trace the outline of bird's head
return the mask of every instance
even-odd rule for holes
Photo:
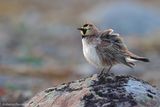
[[[81,27],[77,29],[81,31],[80,32],[82,36],[82,38],[89,36],[95,35],[98,31],[98,30],[95,25],[91,24],[85,24]]]

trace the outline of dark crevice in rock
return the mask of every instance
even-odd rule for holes
[[[148,92],[155,95],[157,93],[152,92],[151,90],[147,90],[147,92]]]
[[[55,88],[50,88],[48,89],[47,89],[43,92],[47,93],[51,92],[55,90]]]
[[[45,89],[45,93],[48,93],[54,91],[59,91],[66,92],[77,91],[82,89],[82,87],[76,88],[71,88],[70,85],[71,83],[75,83],[73,82],[69,82],[69,83],[62,85],[61,88],[50,88],[46,90]]]
[[[147,93],[147,96],[151,98],[153,98],[153,96],[151,94]]]

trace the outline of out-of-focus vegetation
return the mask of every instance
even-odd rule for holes
[[[112,70],[112,72],[125,74],[126,73],[132,74],[140,77],[160,87],[160,75],[159,77],[160,63],[160,13],[159,15],[160,8],[160,4],[159,0],[149,1],[151,0],[138,0],[130,1],[122,0],[118,1],[108,0],[109,1],[103,0],[99,1],[95,0],[87,0],[83,1],[79,0],[64,0],[66,1],[58,0],[0,0],[0,75],[0,103],[3,102],[21,103],[33,96],[36,92],[55,85],[68,81],[90,75],[98,70],[86,62],[83,56],[81,44],[81,37],[76,28],[88,21],[95,23],[97,26],[103,30],[107,28],[112,28],[123,36],[126,44],[130,50],[140,55],[148,57],[151,61],[150,63],[138,63],[134,70],[121,65],[115,66]]]

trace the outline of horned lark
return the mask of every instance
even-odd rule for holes
[[[132,68],[135,64],[134,65],[133,61],[138,61],[149,62],[149,58],[148,60],[147,58],[138,56],[129,51],[123,41],[119,34],[115,33],[114,34],[112,29],[101,31],[93,24],[88,23],[86,24],[85,24],[81,27],[77,29],[80,30],[81,36],[82,34],[82,38],[83,52],[84,56],[89,63],[99,68],[103,68],[103,69],[100,74],[107,73],[109,72],[113,65],[120,63],[121,63]],[[107,68],[108,66],[108,72],[104,72],[104,69]]]

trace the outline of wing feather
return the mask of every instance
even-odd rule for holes
[[[102,42],[97,45],[97,49],[99,50],[99,53],[101,53],[102,59],[111,60],[109,61],[112,65],[112,61],[115,61],[119,63],[122,63],[130,67],[132,67],[132,64],[131,64],[126,61],[126,57],[129,57],[129,53],[127,52],[128,50],[122,39],[119,35],[120,34],[113,33],[113,30],[109,30],[108,32],[108,30],[104,32],[100,35],[101,41]]]

